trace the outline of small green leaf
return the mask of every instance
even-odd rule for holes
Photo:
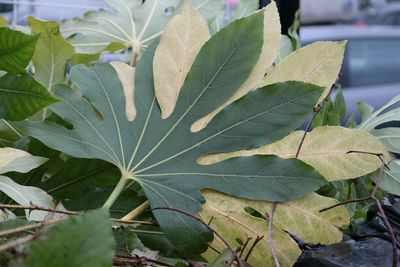
[[[20,73],[25,72],[25,69],[31,59],[34,52],[36,43],[38,39],[38,36],[31,36],[18,31],[15,31],[4,27],[0,27],[0,69],[12,73]]]
[[[8,21],[2,16],[0,16],[0,27],[7,27],[8,25]]]
[[[384,190],[390,193],[395,194],[400,196],[400,160],[398,159],[397,159],[393,161],[388,165],[388,169],[385,169],[385,173],[382,180],[380,184],[380,187]]]
[[[30,16],[28,18],[28,22],[33,34],[40,34],[32,60],[35,68],[35,79],[43,85],[50,91],[54,84],[63,83],[65,79],[67,60],[71,58],[74,52],[73,47],[67,42],[63,38],[59,30],[59,23],[54,21],[46,22],[38,20]]]
[[[376,129],[369,131],[376,137],[387,147],[389,151],[400,154],[400,128],[396,127],[386,127],[388,128]]]
[[[400,103],[400,95],[398,95],[390,101],[379,109],[372,113],[373,108],[364,103],[361,104],[363,108],[361,110],[359,105],[360,112],[365,113],[362,117],[363,119],[362,123],[357,127],[363,130],[370,131],[376,127],[385,123],[393,121],[400,121],[400,107],[397,107],[397,104]],[[362,111],[367,107],[368,109],[368,113],[366,110]]]
[[[35,168],[36,168],[48,160],[42,157],[37,157],[33,156],[26,152],[18,149],[8,148],[0,148],[0,175],[9,172],[13,172],[26,173]]]
[[[72,56],[70,64],[71,64],[71,67],[76,65],[83,64],[87,66],[90,66],[90,63],[94,61],[98,61],[100,57],[100,53],[96,53],[98,54],[75,54]]]
[[[52,208],[54,205],[52,201],[52,197],[42,190],[36,187],[20,185],[8,177],[0,175],[0,191],[4,193],[9,197],[19,204],[24,206],[28,206],[32,204],[44,207]],[[13,171],[13,172],[26,173],[42,164],[48,160],[45,158],[33,156],[26,152],[21,150],[10,148],[0,148],[0,174]],[[39,221],[44,219],[48,212],[38,211],[32,211],[26,210],[26,217],[30,220],[35,220]]]
[[[56,98],[52,97],[44,87],[27,74],[7,74],[0,78],[0,117],[9,120],[22,120],[33,115],[38,111],[45,107],[58,101]],[[1,55],[0,58],[0,63],[1,62]]]
[[[112,260],[114,255],[115,243],[111,228],[111,225],[108,219],[108,212],[104,210],[98,210],[83,215],[69,218],[46,231],[30,246],[28,256],[26,261],[26,265],[32,267],[41,267],[45,266],[60,267],[108,267],[112,266]]]
[[[28,186],[24,186],[16,183],[8,177],[0,175],[0,190],[20,205],[25,206],[36,205],[41,207],[52,208],[54,207],[51,196],[41,189],[36,187]],[[40,221],[44,220],[48,213],[43,211],[32,211],[26,210],[25,213],[28,220]]]

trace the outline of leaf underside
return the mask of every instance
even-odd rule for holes
[[[226,101],[245,80],[257,61],[261,50],[263,34],[263,13],[258,13],[233,23],[219,32],[203,46],[188,74],[177,101],[176,108],[168,119],[163,120],[154,93],[152,65],[156,44],[151,45],[142,56],[136,69],[135,102],[137,112],[135,121],[129,121],[126,116],[124,90],[113,67],[107,63],[95,63],[89,68],[80,64],[71,70],[70,77],[75,86],[81,90],[83,96],[78,95],[65,85],[58,86],[55,90],[56,95],[65,101],[50,106],[52,111],[74,126],[73,131],[51,122],[38,123],[26,122],[17,124],[18,129],[40,140],[48,146],[76,157],[101,159],[112,163],[120,168],[121,172],[141,185],[152,207],[172,207],[195,214],[201,210],[201,205],[204,201],[199,189],[210,188],[229,194],[246,198],[274,201],[284,201],[302,196],[316,189],[326,181],[309,166],[296,159],[284,160],[274,156],[259,156],[232,159],[214,165],[204,166],[197,164],[197,159],[203,154],[253,148],[279,139],[298,127],[307,117],[324,88],[299,82],[291,82],[275,84],[256,90],[225,108],[200,132],[192,133],[189,128],[194,122]],[[172,215],[170,211],[158,210],[154,213],[160,225],[179,250],[200,251],[206,248],[204,244],[212,238],[207,230],[192,219],[178,213]],[[93,107],[103,116],[101,121],[96,117]]]

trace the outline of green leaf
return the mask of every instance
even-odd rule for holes
[[[18,31],[15,31],[5,27],[0,27],[0,70],[6,71],[12,73],[20,73],[25,72],[25,69],[31,59],[34,52],[36,43],[38,39],[38,36],[30,36]]]
[[[358,102],[357,105],[359,111],[361,116],[361,121],[363,122],[371,116],[374,110],[374,107],[373,107],[368,104],[364,102]]]
[[[341,90],[339,90],[339,91],[336,95],[335,99],[333,102],[330,100],[326,101],[321,110],[314,119],[312,123],[312,127],[315,128],[319,126],[323,126],[327,125],[332,126],[340,126],[343,119],[346,114],[346,110],[344,98],[343,94]]]
[[[281,35],[280,49],[279,54],[277,58],[274,63],[275,63],[275,65],[279,64],[285,57],[289,55],[293,52],[295,51],[293,47],[291,39],[286,35]]]
[[[389,151],[400,154],[400,128],[391,127],[387,127],[389,128],[375,129],[370,131],[371,133],[372,134],[376,137],[386,146]]]
[[[359,129],[369,131],[373,130],[376,127],[385,123],[393,121],[400,121],[400,107],[394,108],[400,101],[400,95],[395,97],[385,105],[381,107],[381,108],[374,112],[372,108],[363,102],[359,107],[363,119],[362,123],[358,127]]]
[[[391,159],[389,153],[384,145],[372,135],[367,132],[356,129],[349,129],[337,126],[322,126],[316,128],[306,136],[298,158],[313,167],[329,181],[348,179],[356,178],[373,172],[381,166],[381,162],[378,156],[358,153],[347,153],[350,151],[361,151],[375,153],[383,153],[387,161]],[[282,158],[295,158],[298,147],[304,134],[304,131],[296,131],[274,143],[265,145],[259,148],[252,150],[246,150],[234,152],[211,155],[204,157],[199,161],[203,164],[208,164],[218,162],[225,159],[240,156],[265,155],[276,155]]]
[[[277,255],[281,266],[292,266],[300,255],[301,251],[296,243],[288,234],[293,234],[307,243],[316,244],[329,244],[338,242],[342,239],[343,235],[339,228],[349,224],[350,219],[345,207],[341,206],[320,214],[320,209],[339,203],[335,199],[324,197],[313,193],[303,198],[293,201],[278,204],[274,215],[272,235]],[[247,254],[256,237],[264,236],[251,253],[248,263],[252,266],[274,266],[268,235],[268,218],[271,214],[273,203],[261,201],[251,201],[228,196],[208,190],[203,192],[206,199],[200,217],[206,222],[211,221],[210,226],[221,235],[233,248],[240,245],[239,240],[244,243],[247,238],[252,238],[243,254]],[[211,245],[220,251],[226,247],[219,239],[215,239]],[[216,252],[210,249],[202,255],[208,260],[216,258]],[[246,211],[249,207],[258,212],[262,217],[255,217]]]
[[[240,88],[236,90],[235,94],[230,97],[227,101],[199,120],[194,123],[191,128],[191,131],[196,132],[204,128],[215,116],[217,114],[226,107],[252,90],[256,89],[258,84],[263,78],[275,60],[278,54],[281,35],[279,15],[275,2],[273,2],[262,10],[264,14],[264,30],[263,34],[264,36],[262,49],[258,60],[245,82],[241,84]]]
[[[25,206],[36,205],[41,207],[52,208],[54,207],[54,203],[52,201],[52,197],[40,188],[28,186],[23,186],[16,183],[8,177],[0,175],[0,190],[20,205]],[[44,220],[48,213],[41,211],[34,211],[26,210],[25,213],[28,220],[40,221]]]
[[[82,215],[71,217],[63,221],[39,235],[39,239],[33,242],[29,248],[29,252],[26,261],[27,266],[34,267],[50,266],[57,267],[80,267],[84,266],[91,267],[108,267],[112,265],[112,260],[114,255],[115,243],[112,232],[110,223],[108,219],[108,212],[104,210],[99,210]]]
[[[14,147],[14,143],[18,141],[21,137],[21,136],[13,127],[10,123],[4,120],[0,119],[0,147]]]
[[[115,185],[120,175],[118,169],[109,163],[99,160],[74,159],[70,159],[53,175],[40,186],[44,189],[56,199],[60,200],[69,199],[75,199],[87,193],[90,188],[101,188]]]
[[[122,44],[127,48],[132,48],[133,53],[139,54],[142,47],[159,36],[168,22],[177,12],[178,7],[185,1],[181,0],[107,0],[106,3],[111,11],[102,10],[89,12],[85,14],[84,19],[77,19],[65,21],[62,26],[62,32],[65,37],[71,37],[70,41],[78,53],[87,53],[92,54],[101,52],[111,43],[118,43]],[[213,13],[222,9],[224,3],[219,0],[190,0],[189,2],[201,12],[205,14],[210,8]],[[220,9],[214,7],[217,3]]]
[[[40,189],[35,187],[19,185],[8,177],[0,175],[0,190],[20,205],[27,206],[34,204],[43,207],[52,208],[54,205],[51,197],[47,193]],[[13,171],[16,172],[25,173],[43,164],[47,159],[40,157],[35,157],[24,151],[11,148],[0,148],[0,174]],[[47,212],[26,210],[26,217],[30,220],[43,220],[47,213]]]
[[[0,117],[9,120],[23,120],[33,115],[38,111],[45,107],[58,101],[59,100],[50,95],[46,88],[44,87],[27,74],[7,74],[0,78]]]
[[[90,63],[93,61],[98,61],[100,57],[100,53],[96,53],[98,54],[74,54],[72,58],[71,59],[71,63],[70,61],[71,66],[80,65],[78,64],[83,64],[87,66],[90,66]]]
[[[400,160],[398,159],[397,159],[393,161],[388,165],[388,169],[385,169],[385,172],[382,180],[380,184],[380,188],[392,194],[395,194],[400,196]]]
[[[8,22],[7,19],[6,19],[2,16],[0,16],[0,27],[7,27],[8,26]]]
[[[259,9],[259,0],[248,0],[244,1],[240,1],[238,5],[232,8],[231,12],[228,18],[225,12],[220,12],[216,18],[215,19],[215,20],[210,23],[210,29],[212,33],[215,33],[219,31],[224,27],[235,20],[239,19],[248,15],[254,12]]]
[[[201,166],[195,162],[202,154],[252,148],[281,138],[297,127],[306,119],[323,90],[321,87],[297,82],[290,82],[271,85],[252,92],[221,111],[205,129],[197,133],[190,133],[192,123],[226,101],[247,78],[257,61],[261,51],[263,36],[263,13],[259,12],[231,24],[215,35],[202,48],[186,78],[174,111],[168,119],[163,119],[155,98],[152,67],[155,45],[149,47],[142,56],[136,69],[135,95],[137,114],[135,121],[128,120],[126,113],[126,101],[123,87],[115,70],[109,63],[95,62],[91,68],[80,65],[71,70],[70,77],[73,84],[81,90],[82,96],[66,86],[58,86],[55,93],[65,101],[54,104],[49,109],[74,126],[72,131],[52,122],[28,122],[18,123],[18,129],[38,139],[50,147],[64,152],[74,157],[103,159],[120,168],[122,177],[115,190],[106,203],[109,208],[129,178],[141,185],[152,207],[174,207],[194,214],[200,211],[203,199],[198,189],[210,188],[241,197],[279,201],[296,198],[309,193],[325,183],[324,179],[310,167],[298,160],[283,160],[273,156],[260,156],[234,159],[210,166]],[[192,252],[204,250],[206,242],[212,238],[206,228],[187,216],[157,209],[154,213],[160,225],[178,249]],[[96,118],[93,107],[101,114],[102,120]]]
[[[33,156],[26,152],[21,150],[10,148],[0,148],[0,175],[9,172],[13,172],[26,173],[35,168],[41,165],[47,161],[47,159],[42,157],[37,157]]]
[[[71,58],[74,53],[73,47],[67,42],[63,38],[59,30],[59,23],[53,21],[47,22],[41,21],[29,16],[28,19],[28,23],[32,31],[32,34],[40,34],[32,60],[35,68],[35,79],[43,85],[50,91],[55,84],[62,83],[65,81],[66,67],[67,60]]]
[[[218,15],[219,14],[224,13],[224,2],[219,0],[186,0],[186,1],[193,6],[198,10],[199,10],[202,15],[207,21],[211,21],[215,19]],[[181,6],[185,1],[185,0],[181,0]]]

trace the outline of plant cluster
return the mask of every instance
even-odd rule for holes
[[[359,125],[351,118],[345,127],[339,126],[346,114],[342,94],[338,94],[334,102],[329,100],[340,70],[346,42],[318,42],[299,49],[294,35],[281,36],[278,11],[274,2],[257,12],[258,1],[242,1],[228,19],[222,11],[224,2],[215,0],[107,0],[110,10],[89,11],[84,18],[57,23],[28,18],[30,34],[11,29],[0,19],[0,220],[0,257],[3,265],[56,266],[292,266],[302,252],[293,236],[309,243],[331,244],[340,241],[352,218],[365,218],[365,209],[357,204],[358,198],[376,200],[384,192],[400,194],[400,164],[389,152],[400,153],[400,133],[398,128],[375,129],[384,123],[400,119],[399,96],[376,112],[366,104],[359,104],[363,120]],[[111,63],[100,60],[111,56],[123,59]],[[307,120],[308,125],[304,132],[297,129]],[[341,201],[353,202],[346,210]]]

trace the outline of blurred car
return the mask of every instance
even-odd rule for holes
[[[341,76],[339,82],[342,86],[348,111],[357,114],[357,102],[363,101],[377,108],[383,105],[395,96],[400,94],[400,28],[391,26],[382,26],[360,27],[340,25],[331,25],[327,26],[307,26],[301,27],[300,37],[303,45],[322,40],[327,41],[348,40],[347,46],[341,72]]]
[[[353,17],[359,12],[359,0],[337,0],[333,1],[331,0],[300,0],[301,18],[302,24],[311,24],[334,23],[347,21]]]
[[[358,15],[356,17],[352,22],[357,25],[395,25],[400,26],[400,2],[396,3],[392,3],[377,7],[372,7],[365,10]]]

